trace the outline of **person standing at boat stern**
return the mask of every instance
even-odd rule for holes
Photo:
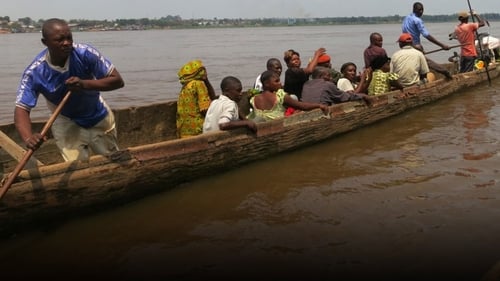
[[[64,107],[52,126],[53,135],[64,159],[68,161],[88,158],[91,152],[99,154],[108,154],[118,150],[115,122],[113,113],[102,97],[100,92],[115,90],[124,86],[124,82],[120,74],[113,64],[91,45],[74,43],[71,30],[65,20],[53,18],[44,22],[42,29],[42,42],[47,48],[37,55],[33,61],[24,72],[17,93],[14,121],[18,132],[28,148],[35,150],[46,140],[38,133],[33,133],[31,123],[30,112],[36,105],[40,94],[46,98],[49,109],[54,110],[68,91],[72,92]]]
[[[472,14],[479,21],[477,22],[469,23],[469,13],[465,12],[460,12],[458,15],[458,19],[460,22],[455,28],[454,32],[457,39],[461,45],[460,69],[460,73],[472,71],[474,68],[474,64],[476,59],[478,55],[475,45],[475,32],[481,27],[485,25],[485,21],[480,17],[476,14]]]
[[[412,14],[408,15],[403,19],[402,28],[402,33],[408,33],[412,35],[413,41],[413,45],[421,45],[420,36],[421,35],[431,42],[439,46],[444,50],[448,50],[451,48],[447,45],[442,43],[432,36],[426,28],[422,19],[421,18],[424,12],[424,8],[423,4],[419,2],[415,2],[413,5],[413,10]]]
[[[201,134],[203,131],[203,125],[206,113],[212,100],[216,99],[215,91],[208,79],[206,68],[203,65],[201,60],[194,60],[185,64],[178,72],[179,80],[182,86],[177,103],[177,116],[176,121],[177,129],[177,133],[180,138],[185,138],[195,136]]]
[[[213,101],[210,105],[205,118],[203,128],[203,133],[222,130],[228,130],[246,127],[256,133],[257,128],[254,122],[239,115],[238,103],[242,97],[242,86],[241,82],[238,78],[231,76],[227,76],[222,80],[220,85],[222,93],[219,98]]]

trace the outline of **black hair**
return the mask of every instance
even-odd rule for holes
[[[386,56],[375,56],[377,57],[373,58],[370,64],[370,67],[374,70],[381,69],[389,60],[390,62],[390,58]]]
[[[348,68],[346,67],[353,66],[357,69],[357,66],[352,62],[346,62],[348,63],[344,63],[341,67],[340,72],[343,73],[344,73],[344,71]]]
[[[67,25],[67,23],[65,20],[57,18],[52,18],[47,20],[43,23],[42,30],[42,37],[47,39],[49,31],[54,25]]]
[[[228,90],[228,88],[232,85],[236,84],[240,84],[241,86],[241,81],[237,78],[233,76],[228,76],[224,78],[223,78],[220,85],[221,90],[224,91]]]
[[[267,69],[270,69],[273,65],[275,63],[279,63],[281,64],[280,60],[276,58],[272,58],[268,59],[268,60],[266,64]]]
[[[264,71],[261,75],[260,79],[262,84],[263,84],[267,81],[271,79],[272,77],[277,76],[279,75],[273,71],[269,70],[265,70],[267,71]]]
[[[330,71],[330,69],[326,67],[320,66],[316,66],[318,67],[315,67],[312,73],[312,78],[315,79],[321,78],[326,72]]]
[[[375,42],[375,38],[376,36],[380,36],[382,39],[382,35],[381,34],[377,32],[373,32],[372,34],[371,32],[369,39],[370,39],[370,43],[371,43]]]
[[[423,10],[423,4],[420,2],[415,2],[413,5],[413,10],[414,12],[422,8]]]

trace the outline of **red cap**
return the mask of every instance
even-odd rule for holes
[[[411,43],[413,41],[412,38],[411,34],[407,33],[402,33],[399,38],[398,41],[398,42]]]
[[[321,64],[322,63],[327,63],[331,61],[331,59],[329,55],[325,53],[325,54],[320,55],[317,61],[317,63]]]

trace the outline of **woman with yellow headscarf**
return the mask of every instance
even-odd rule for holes
[[[207,73],[205,68],[200,60],[193,60],[182,66],[178,73],[179,80],[182,86],[177,103],[177,117],[176,121],[177,125],[177,133],[180,138],[184,138],[194,136],[202,133],[205,114],[212,100],[216,98],[214,89],[207,78]]]

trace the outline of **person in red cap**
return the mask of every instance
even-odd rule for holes
[[[332,67],[331,60],[331,58],[327,53],[323,54],[318,58],[317,66],[321,67],[325,67],[329,69],[330,71],[330,77],[331,81],[335,84],[337,84],[337,82],[342,76],[341,72],[338,71]]]
[[[455,28],[454,32],[457,39],[461,45],[460,73],[472,71],[474,67],[474,63],[478,55],[475,46],[475,32],[481,27],[485,25],[485,21],[476,14],[472,15],[477,18],[478,22],[469,23],[469,13],[465,12],[460,12],[458,15],[458,19],[460,22]]]
[[[391,59],[391,68],[393,72],[399,75],[399,82],[405,87],[407,87],[421,83],[421,77],[425,77],[429,71],[429,68],[423,53],[413,47],[413,37],[408,33],[402,33],[398,40],[400,49],[394,53]]]

